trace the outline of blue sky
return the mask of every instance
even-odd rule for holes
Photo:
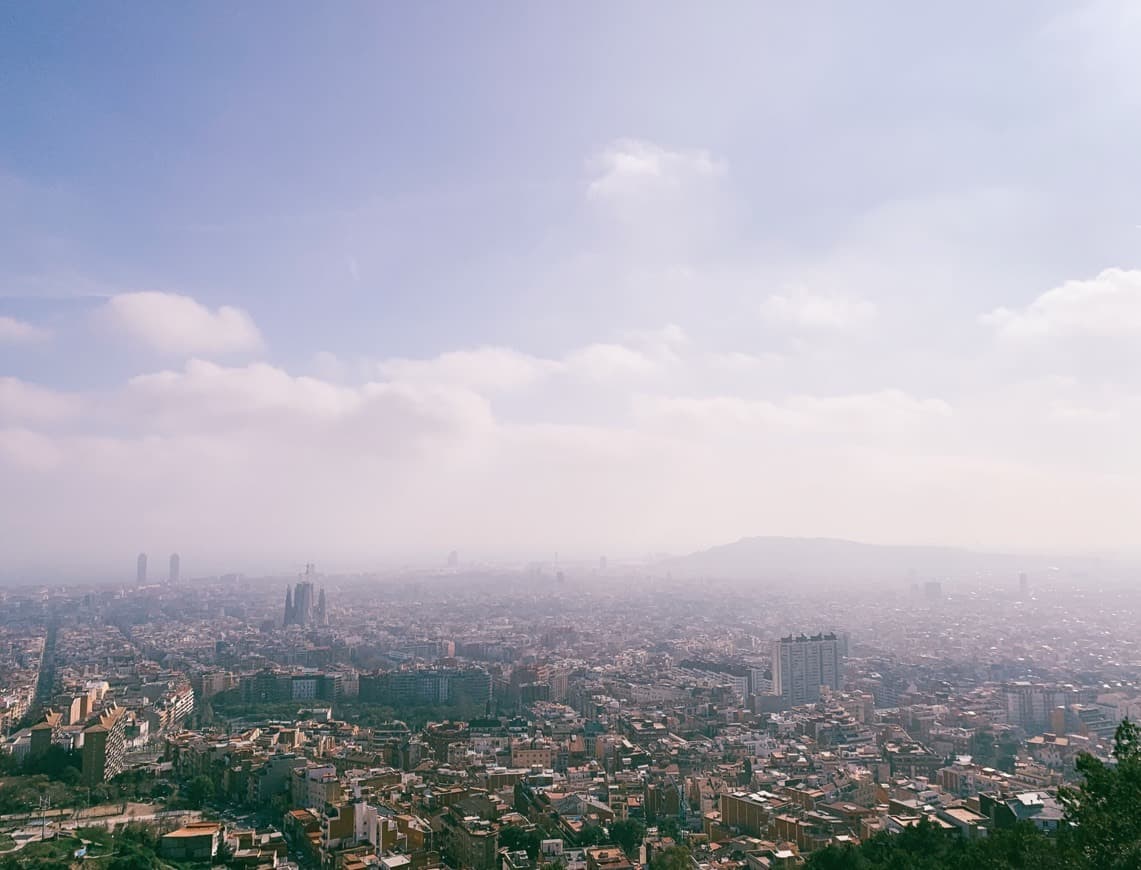
[[[936,9],[889,4],[372,4],[24,4],[8,8],[0,46],[0,469],[11,485],[4,548],[30,569],[55,559],[59,539],[74,540],[75,561],[111,565],[142,548],[198,552],[200,564],[263,567],[310,558],[361,566],[461,547],[472,555],[627,554],[701,546],[746,534],[834,534],[871,540],[1041,548],[1131,548],[1141,467],[1125,433],[1138,418],[1135,339],[1141,334],[1138,81],[1141,14],[1130,2],[963,4]],[[152,501],[174,491],[178,504],[156,511]]]

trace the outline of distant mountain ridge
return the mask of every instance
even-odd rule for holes
[[[1099,564],[1100,560],[978,552],[957,547],[879,545],[832,538],[762,537],[743,538],[735,542],[663,561],[657,568],[678,577],[701,577],[740,580],[778,578],[816,580],[830,579],[900,581],[1003,575],[1014,579],[1022,571],[1031,574],[1055,570],[1085,571]]]

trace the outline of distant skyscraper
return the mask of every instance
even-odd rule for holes
[[[283,625],[287,626],[294,623],[292,587],[287,585],[285,603]]]
[[[316,620],[319,625],[324,626],[328,625],[328,620],[326,594],[324,587],[319,590],[318,602],[316,612]]]
[[[459,556],[458,551],[453,549],[448,556],[447,564],[449,568],[456,568],[459,564]]]
[[[168,579],[171,584],[178,583],[180,578],[180,556],[176,553],[172,553],[169,559],[169,570]]]
[[[841,640],[834,634],[822,634],[809,637],[802,634],[798,637],[789,636],[773,643],[772,662],[773,694],[782,696],[788,707],[814,703],[820,699],[822,685],[837,690],[842,685],[844,663]]]
[[[147,557],[146,553],[140,553],[137,558],[137,566],[136,577],[138,585],[145,585],[147,578]]]
[[[313,580],[316,575],[314,564],[308,563],[304,574],[294,588],[291,603],[287,593],[285,625],[292,624],[305,626],[313,624],[316,603],[314,597],[314,585]]]

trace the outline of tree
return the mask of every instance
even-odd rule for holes
[[[13,754],[6,752],[0,752],[0,776],[6,776],[16,774],[20,768],[20,762]]]
[[[605,840],[606,836],[604,831],[599,825],[587,822],[583,825],[578,834],[578,844],[583,847],[599,845]]]
[[[508,825],[500,828],[498,841],[500,847],[513,851],[526,851],[529,857],[533,860],[537,858],[541,847],[542,836],[536,828],[526,828],[515,825]]]
[[[970,746],[970,753],[974,761],[982,766],[994,766],[997,759],[995,741],[992,732],[979,730],[972,736]]]
[[[1002,771],[1010,773],[1014,773],[1019,747],[1018,742],[1010,738],[1006,738],[998,744],[997,754],[994,766]]]
[[[972,868],[976,870],[1006,870],[1010,868],[1032,868],[1040,870],[1075,870],[1082,865],[1070,862],[1058,847],[1056,840],[1043,834],[1029,822],[1020,822],[1013,827],[994,831],[988,837],[972,842],[969,854]]]
[[[1072,827],[1064,835],[1065,846],[1089,866],[1102,870],[1135,870],[1141,866],[1141,731],[1135,723],[1126,718],[1116,729],[1113,754],[1116,764],[1111,766],[1088,754],[1080,755],[1075,765],[1085,781],[1076,788],[1061,788],[1058,796],[1066,809],[1066,818]]]
[[[214,860],[214,864],[229,865],[234,858],[234,851],[226,840],[222,839],[220,843]]]
[[[153,853],[133,847],[116,853],[110,860],[107,865],[108,870],[149,870],[156,867],[158,863]]]
[[[651,870],[693,870],[693,862],[688,849],[683,846],[676,845],[654,853],[650,863]]]
[[[808,870],[1014,870],[1019,867],[1037,870],[1094,870],[1088,864],[1067,854],[1058,847],[1055,839],[1044,834],[1027,821],[1010,828],[992,830],[987,837],[969,838],[947,833],[924,819],[899,834],[879,833],[859,845],[831,846],[810,854],[807,864]]]
[[[614,822],[610,827],[610,834],[613,840],[629,855],[640,845],[645,833],[645,828],[639,821],[631,819],[625,819]]]
[[[186,786],[185,797],[186,801],[192,808],[201,809],[206,802],[213,798],[215,791],[214,783],[210,778],[204,775],[198,775]]]
[[[657,821],[659,835],[663,837],[668,837],[676,841],[680,838],[681,826],[677,818],[673,816],[665,816]]]
[[[113,836],[113,854],[107,865],[108,870],[149,870],[160,865],[156,853],[158,842],[155,832],[148,826],[137,823],[129,823]]]
[[[870,866],[862,856],[860,848],[850,844],[843,847],[835,846],[830,846],[823,850],[813,853],[810,857],[808,866],[813,870],[861,870]]]

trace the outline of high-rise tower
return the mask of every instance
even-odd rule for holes
[[[294,613],[292,588],[287,585],[284,612],[283,625],[287,626],[294,623]]]
[[[772,663],[773,685],[773,694],[781,696],[788,707],[814,703],[821,698],[821,686],[839,690],[842,684],[844,659],[841,640],[834,634],[820,634],[809,637],[802,634],[798,637],[789,636],[773,643]]]
[[[145,585],[147,580],[147,557],[146,553],[140,553],[137,558],[137,565],[136,576],[137,584],[141,585]]]
[[[180,556],[176,553],[170,554],[169,564],[168,582],[172,584],[178,583],[180,578]]]

